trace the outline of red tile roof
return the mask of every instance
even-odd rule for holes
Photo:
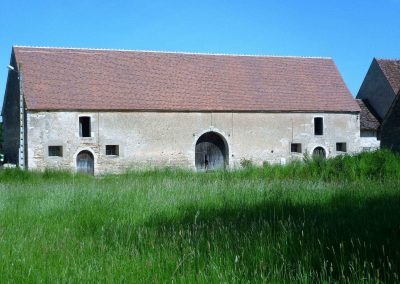
[[[376,59],[379,65],[385,76],[389,82],[395,94],[399,93],[400,87],[400,59]]]
[[[360,109],[347,88],[332,59],[326,58],[284,57],[231,55],[220,55],[137,51],[58,48],[13,47],[17,62],[22,65],[26,105],[29,110],[143,110],[166,111],[279,111],[358,112]]]
[[[378,130],[381,124],[377,118],[377,114],[375,114],[373,110],[366,100],[356,99],[358,100],[356,100],[359,105],[361,110],[360,115],[360,129],[363,130],[374,130],[374,131]]]

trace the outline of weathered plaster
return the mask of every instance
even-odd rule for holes
[[[368,130],[361,130],[360,135],[360,146],[362,151],[372,151],[376,150],[380,148],[380,140],[377,139],[377,133],[376,131]]]
[[[337,113],[231,113],[149,112],[59,112],[29,112],[27,116],[28,134],[28,169],[39,169],[52,168],[76,170],[76,155],[83,150],[91,151],[95,159],[95,174],[110,172],[119,172],[131,168],[170,166],[195,169],[195,147],[198,137],[209,131],[215,131],[224,138],[228,147],[230,168],[238,167],[243,159],[251,160],[255,164],[260,165],[264,162],[279,163],[302,158],[305,153],[312,153],[313,149],[319,146],[325,149],[328,157],[336,156],[336,142],[346,142],[348,153],[360,152],[359,114]],[[85,138],[79,137],[79,116],[91,116],[91,137]],[[316,116],[324,118],[324,135],[315,137],[313,122]],[[52,145],[63,145],[63,157],[48,157],[48,148]],[[119,156],[105,156],[105,145],[119,145]],[[292,143],[302,143],[302,154],[290,153],[290,145]]]

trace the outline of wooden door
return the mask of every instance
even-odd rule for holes
[[[77,171],[83,173],[93,175],[94,173],[94,159],[92,154],[88,151],[83,151],[79,153],[77,157]]]
[[[226,162],[226,152],[225,145],[224,141],[220,138],[218,134],[212,133],[206,133],[200,137],[196,144],[195,155],[195,162],[197,170],[203,170],[207,171],[209,170],[224,169]]]
[[[324,149],[325,148],[320,147],[316,147],[313,151],[313,157],[327,158],[326,157],[326,153]]]

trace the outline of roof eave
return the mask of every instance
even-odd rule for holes
[[[189,112],[222,113],[283,113],[342,113],[359,114],[361,110],[260,110],[239,110],[235,109],[219,110],[210,110],[200,109],[196,110],[190,109],[69,109],[37,108],[31,108],[27,107],[26,110],[33,112],[83,112]]]

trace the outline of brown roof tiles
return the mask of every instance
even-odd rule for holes
[[[395,94],[399,93],[400,87],[400,59],[376,59],[380,67],[391,86]]]
[[[18,63],[22,64],[26,105],[30,110],[144,110],[167,111],[281,111],[358,112],[360,109],[348,90],[332,59],[320,58],[220,55],[134,51],[56,48],[14,47],[13,49]]]
[[[360,129],[363,130],[374,130],[374,131],[378,130],[381,124],[377,118],[378,117],[374,112],[372,108],[368,103],[366,100],[356,99],[358,100],[356,100],[359,105],[361,110],[360,115]]]

